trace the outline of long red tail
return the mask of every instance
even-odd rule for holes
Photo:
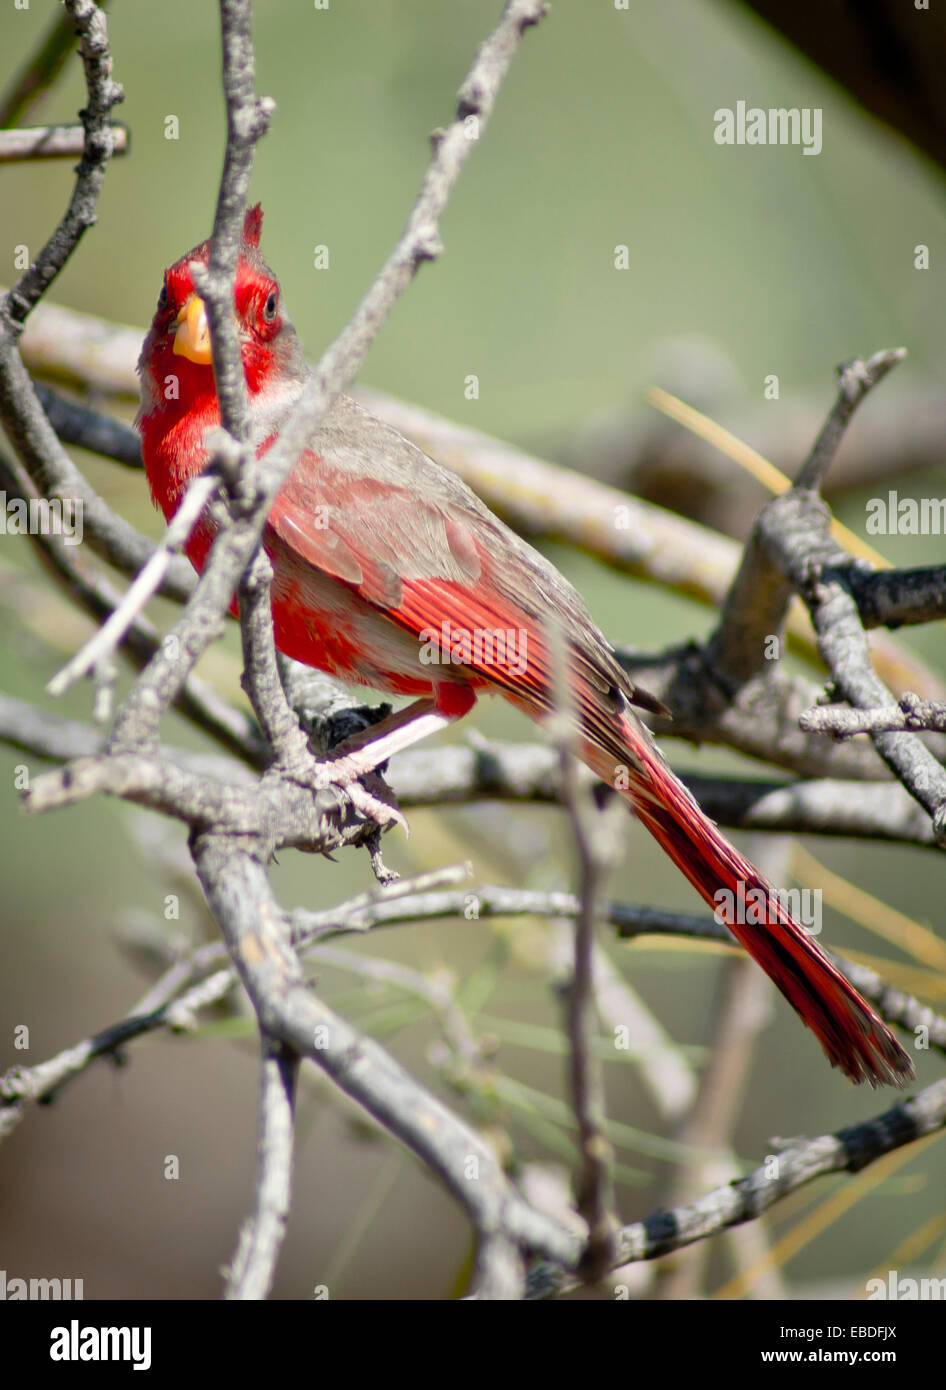
[[[911,1060],[879,1017],[787,911],[781,898],[758,870],[726,840],[643,734],[622,718],[623,766],[615,763],[616,740],[608,749],[588,742],[583,744],[584,757],[599,777],[618,789],[659,844],[768,976],[817,1037],[831,1062],[856,1083],[905,1085],[915,1072]]]

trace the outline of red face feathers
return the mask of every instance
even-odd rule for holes
[[[216,407],[209,332],[204,304],[194,289],[191,262],[208,263],[210,241],[204,241],[166,271],[152,325],[138,363],[143,386],[142,415],[153,409],[173,408],[176,402],[186,402],[188,409],[202,408],[211,413]],[[251,398],[267,391],[275,380],[304,379],[305,368],[298,340],[282,308],[279,283],[259,252],[263,212],[258,204],[246,212],[235,283],[234,309],[248,392]]]

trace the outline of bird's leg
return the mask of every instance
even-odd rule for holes
[[[450,725],[459,715],[440,713],[435,698],[423,697],[346,740],[335,748],[329,758],[319,761],[319,772],[326,785],[330,783],[344,787],[376,768],[390,757]]]
[[[316,786],[336,785],[343,788],[357,807],[380,824],[398,823],[407,831],[407,823],[397,808],[380,799],[359,781],[396,753],[445,728],[468,712],[475,702],[475,694],[469,687],[457,681],[436,686],[433,697],[421,697],[400,711],[396,711],[338,745],[329,757],[318,762]]]

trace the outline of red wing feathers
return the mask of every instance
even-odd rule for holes
[[[477,684],[492,683],[511,699],[524,700],[550,712],[555,680],[539,607],[560,613],[576,678],[576,699],[592,729],[600,720],[609,723],[621,702],[621,671],[604,670],[596,649],[610,650],[595,629],[595,644],[583,640],[567,605],[543,605],[541,587],[549,578],[535,563],[525,563],[520,544],[509,545],[505,528],[472,506],[464,512],[422,494],[379,476],[356,476],[310,452],[303,457],[277,498],[268,522],[279,538],[308,563],[346,584],[420,642],[440,643],[440,659],[455,669],[466,666]],[[574,608],[584,616],[584,611],[574,594]],[[568,598],[574,593],[558,580]]]

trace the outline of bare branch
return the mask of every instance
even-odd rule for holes
[[[623,1228],[617,1235],[618,1264],[658,1258],[717,1232],[757,1218],[778,1201],[816,1179],[832,1173],[858,1172],[885,1155],[946,1127],[946,1081],[940,1080],[873,1120],[811,1140],[792,1140],[777,1153],[777,1164],[770,1160],[739,1181],[717,1189],[696,1201],[669,1211],[659,1211],[644,1221]],[[559,1270],[543,1264],[530,1277],[530,1297],[546,1297],[578,1287],[577,1281]]]
[[[835,737],[846,738],[858,733],[871,733],[900,730],[916,732],[927,730],[946,731],[946,702],[925,702],[908,692],[895,705],[872,709],[852,709],[847,706],[831,705],[821,706],[805,712],[799,721],[803,729],[813,732],[830,734]]]
[[[82,154],[70,203],[56,230],[17,284],[0,301],[0,339],[5,354],[17,340],[27,317],[63,267],[86,230],[95,223],[97,202],[114,146],[115,131],[109,120],[111,109],[123,99],[123,90],[111,78],[112,64],[104,12],[91,0],[63,0],[78,35],[88,94],[88,104],[81,114],[85,135]]]
[[[708,815],[720,823],[745,829],[869,838],[930,848],[936,846],[929,817],[898,783],[870,784],[832,780],[792,782],[758,779],[726,779],[691,775],[682,777]],[[555,803],[559,802],[557,755],[547,746],[490,744],[488,752],[454,746],[434,751],[418,749],[397,756],[387,776],[400,804],[405,807],[466,803],[479,800]],[[101,735],[96,729],[37,709],[0,693],[0,741],[54,761],[90,756],[101,751]],[[232,761],[167,749],[165,753],[181,766],[210,771],[222,782],[245,779],[245,767]],[[240,748],[244,761],[259,767],[262,749]],[[346,738],[349,726],[344,720],[334,739]],[[339,702],[344,710],[349,697],[342,695]]]
[[[299,1059],[294,1050],[270,1039],[264,1033],[262,1041],[258,1162],[254,1212],[241,1231],[236,1252],[227,1275],[226,1300],[263,1300],[270,1291],[290,1209],[293,1147],[293,1106]]]
[[[786,669],[784,663],[766,662],[767,669],[751,677],[735,693],[720,682],[708,648],[696,643],[687,643],[657,655],[618,649],[619,660],[636,684],[662,700],[673,711],[672,721],[655,716],[648,721],[659,736],[679,738],[697,743],[722,743],[748,756],[806,777],[883,779],[890,775],[871,744],[833,744],[799,729],[799,715],[818,700],[823,687]]]
[[[9,88],[0,99],[0,127],[14,126],[49,86],[54,83],[75,46],[76,38],[75,26],[71,14],[64,12],[57,16],[43,37],[36,51],[20,71]],[[107,0],[102,0],[101,9],[106,8]]]
[[[835,691],[857,709],[897,708],[895,700],[873,669],[866,636],[847,582],[847,574],[857,567],[829,535],[827,507],[811,492],[794,491],[770,503],[760,518],[759,534],[768,551],[807,602],[819,640],[820,648],[831,673]],[[936,842],[946,847],[946,771],[915,734],[900,732],[876,732],[871,734],[875,747],[892,771],[931,817]]]
[[[202,474],[190,483],[180,506],[169,524],[164,536],[107,620],[85,645],[47,684],[47,693],[59,698],[78,680],[92,672],[100,663],[114,654],[148,602],[161,588],[171,565],[174,552],[182,547],[207,504],[219,490],[220,480],[216,475]]]
[[[83,547],[67,545],[61,535],[39,529],[31,532],[29,539],[38,552],[45,566],[81,608],[97,621],[107,621],[122,602],[122,596],[105,575],[100,573],[83,552]],[[191,671],[177,699],[176,708],[196,726],[204,730],[230,751],[254,764],[260,764],[264,750],[248,716],[228,703]],[[146,618],[139,616],[132,621],[123,637],[123,651],[139,669],[144,667],[157,649],[160,640],[157,631]],[[31,498],[37,496],[31,481],[20,465],[0,454],[0,481],[10,498]]]
[[[139,472],[143,469],[140,434],[128,424],[88,405],[70,399],[34,378],[33,387],[48,419],[60,442],[81,447]],[[38,313],[44,313],[51,306],[42,306]],[[27,342],[24,336],[21,347]]]
[[[882,626],[892,628],[929,622],[946,617],[946,565],[911,569],[898,569],[871,573],[860,569],[850,572],[850,586],[864,627],[873,629]]]
[[[792,492],[770,502],[759,516],[724,604],[721,619],[708,644],[707,659],[728,690],[734,692],[770,664],[769,645],[774,638],[781,639],[793,590],[789,571],[778,565],[763,539],[763,528],[777,502],[798,494],[808,495],[817,489],[835,453],[843,433],[861,399],[905,356],[902,350],[889,350],[877,354],[865,363],[857,358],[840,369],[840,388],[837,401],[798,476]]]
[[[176,1031],[192,1027],[194,1013],[222,999],[236,983],[235,973],[228,967],[213,974],[155,1008],[145,1011],[146,998],[127,1018],[36,1066],[29,1068],[13,1067],[0,1080],[0,1140],[8,1136],[21,1120],[30,1104],[50,1100],[97,1059],[106,1056],[116,1058],[119,1049],[134,1039],[164,1028]],[[192,959],[187,966],[190,974],[196,968],[196,960]],[[167,975],[177,978],[177,967]],[[226,959],[225,953],[219,948],[219,959]]]
[[[594,963],[598,897],[613,854],[613,840],[603,828],[605,810],[597,811],[588,782],[578,776],[577,764],[570,747],[569,731],[575,727],[575,714],[569,704],[563,635],[559,631],[549,643],[556,655],[557,699],[560,713],[551,722],[553,735],[557,734],[562,793],[579,860],[579,910],[576,917],[571,975],[565,986],[566,1026],[570,1047],[570,1082],[583,1166],[577,1184],[577,1208],[588,1224],[588,1241],[580,1266],[587,1281],[596,1282],[613,1260],[613,1237],[616,1224],[612,1171],[613,1149],[606,1135],[606,1113],[602,1066],[593,1049],[596,1026]]]
[[[906,355],[906,349],[881,350],[866,361],[856,358],[838,368],[839,390],[836,402],[796,480],[795,487],[800,490],[819,491],[824,478],[834,458],[844,433],[857,407],[865,397]]]
[[[252,40],[252,5],[249,0],[220,0],[223,59],[223,87],[227,116],[227,138],[207,267],[193,266],[195,284],[205,301],[210,329],[215,383],[223,427],[239,442],[246,438],[246,387],[233,313],[234,284],[245,208],[256,144],[266,131],[276,104],[270,99],[255,96],[255,56]]]
[[[831,779],[802,781],[707,777],[676,770],[708,815],[727,826],[752,830],[866,837],[933,847],[936,843],[928,817],[904,789],[895,783],[869,783]],[[487,746],[470,748],[417,749],[394,758],[386,778],[404,808],[497,799],[521,802],[555,802],[560,800],[558,769],[554,752],[540,743],[508,745],[491,741]]]
[[[856,360],[842,369],[839,398],[792,491],[772,500],[761,512],[717,629],[709,643],[708,658],[723,678],[736,687],[764,668],[766,644],[779,639],[791,591],[801,594],[809,608],[822,655],[832,675],[835,689],[859,709],[896,707],[894,699],[872,667],[865,633],[846,576],[864,566],[848,557],[830,534],[830,515],[815,490],[835,452],[843,431],[859,401],[904,355],[899,349],[876,354],[866,363]],[[872,732],[877,752],[918,802],[931,814],[935,842],[946,847],[946,772],[917,737],[903,732]]]
[[[86,133],[81,126],[62,125],[0,130],[0,164],[43,159],[75,158],[83,153]],[[124,126],[112,124],[112,156],[127,153],[129,143],[127,130]]]
[[[447,866],[398,881],[377,891],[363,893],[335,907],[316,912],[299,908],[290,915],[293,932],[293,944],[300,951],[324,938],[352,932],[364,933],[380,925],[417,920],[415,913],[419,910],[423,917],[446,915],[461,911],[471,900],[472,889],[461,895],[450,895],[448,901],[455,905],[459,896],[460,907],[451,906],[444,914],[433,910],[438,900],[434,892],[471,877],[472,868],[469,863]]]
[[[581,1242],[527,1205],[509,1183],[491,1149],[438,1100],[424,1090],[373,1040],[359,1036],[349,1024],[329,1010],[304,984],[299,964],[289,945],[289,921],[274,900],[262,864],[244,850],[234,850],[222,836],[198,835],[191,842],[199,879],[264,1030],[319,1065],[341,1089],[412,1150],[438,1176],[466,1210],[477,1234],[479,1250],[476,1275],[482,1276],[483,1251],[497,1237],[574,1265]]]

